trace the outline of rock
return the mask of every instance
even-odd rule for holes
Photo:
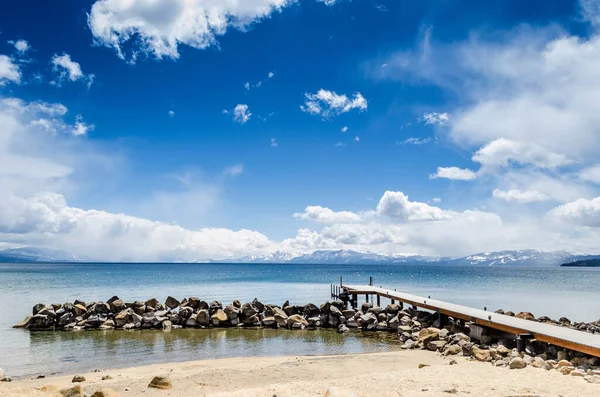
[[[458,345],[451,345],[446,347],[445,348],[443,353],[445,356],[452,355],[456,355],[462,352],[462,348]]]
[[[210,323],[210,317],[207,309],[200,309],[196,317],[196,320],[199,325],[204,326],[208,326]]]
[[[385,309],[385,312],[392,315],[396,315],[400,310],[400,306],[397,304],[388,304]]]
[[[72,379],[72,383],[76,383],[85,382],[86,380],[84,376],[79,375],[75,375]]]
[[[88,311],[85,306],[84,306],[80,304],[75,304],[73,309],[76,316],[81,316],[85,314],[87,314]]]
[[[338,327],[338,333],[345,333],[350,331],[350,330],[346,325],[342,324],[341,323]]]
[[[350,320],[356,313],[357,312],[353,309],[345,309],[341,311],[343,315],[347,320]]]
[[[337,388],[338,387],[329,387],[324,396],[325,397],[356,397],[357,395],[353,392],[349,390]]]
[[[449,332],[447,329],[443,328],[444,329],[440,329],[438,336],[439,339],[444,339],[448,336]]]
[[[418,367],[419,369],[427,367],[431,366],[430,365],[421,363],[421,364],[418,365]]]
[[[253,305],[250,303],[246,303],[242,305],[241,310],[242,314],[246,317],[249,317],[259,313],[258,309]]]
[[[571,366],[562,366],[564,367],[560,367],[559,370],[563,375],[569,375],[573,370],[574,372],[575,368]]]
[[[370,312],[360,316],[360,320],[362,321],[363,326],[365,326],[371,324],[377,323],[377,318],[375,314]]]
[[[558,362],[556,366],[559,369],[565,367],[571,367],[572,365],[572,363],[570,361],[563,359],[559,361]]]
[[[233,319],[238,317],[241,312],[241,309],[237,307],[232,304],[225,306],[224,312],[226,313],[226,314],[229,320],[233,320]]]
[[[555,362],[552,360],[548,360],[544,362],[543,369],[547,370],[551,370],[555,368]]]
[[[102,380],[109,380],[113,379],[112,376],[108,375],[106,375],[102,377]]]
[[[567,361],[569,359],[568,354],[566,351],[558,351],[557,354],[557,360],[560,361]]]
[[[32,309],[32,315],[35,315],[39,313],[44,309],[46,309],[46,305],[42,303],[37,303],[39,304],[34,305]]]
[[[13,324],[13,328],[27,328],[31,322],[32,316],[26,316],[25,319],[14,325]]]
[[[449,363],[449,365],[456,365],[459,363],[455,360],[451,360]]]
[[[308,326],[308,321],[298,314],[294,314],[294,315],[288,317],[287,322],[287,326],[290,328],[302,328]]]
[[[528,312],[520,312],[514,316],[516,317],[516,318],[529,320],[534,321],[535,321],[535,317],[532,313]]]
[[[263,326],[268,327],[276,326],[278,324],[274,317],[264,317],[262,321]]]
[[[151,388],[164,389],[168,389],[172,388],[172,384],[170,379],[166,376],[155,376],[149,384],[148,387]]]
[[[174,309],[180,305],[180,302],[176,299],[169,295],[165,302],[165,306],[170,309]]]
[[[570,372],[571,377],[572,376],[575,376],[582,377],[586,376],[586,373],[584,371],[577,369]]]
[[[512,358],[509,364],[509,368],[512,369],[521,369],[526,367],[527,365],[527,363],[522,358],[518,357],[513,357],[515,358]]]
[[[431,341],[427,344],[427,348],[432,351],[438,351],[443,349],[447,343],[447,342],[440,340],[436,340],[438,341]]]
[[[256,298],[252,301],[252,305],[258,309],[259,313],[263,312],[264,310],[265,305]]]
[[[111,389],[107,388],[103,388],[99,390],[98,390],[91,395],[91,397],[119,397],[118,394],[118,393]]]
[[[496,349],[496,353],[501,356],[504,357],[508,356],[511,352],[512,351],[505,346],[503,345],[498,345]]]
[[[543,368],[545,363],[545,361],[540,357],[535,357],[530,365],[535,368]]]
[[[493,357],[493,353],[491,350],[487,349],[482,349],[475,347],[473,347],[472,352],[473,357],[478,361],[487,362],[491,361]]]
[[[162,330],[165,331],[170,331],[173,327],[173,325],[171,321],[170,320],[166,320],[162,322]]]
[[[214,301],[210,303],[209,308],[209,312],[211,315],[215,313],[217,310],[222,309],[222,305],[220,301]]]
[[[240,301],[236,299],[237,300],[235,300],[232,302],[235,307],[240,308],[241,308],[241,303]]]
[[[218,326],[219,325],[223,325],[227,322],[228,318],[227,314],[221,309],[217,309],[215,313],[211,316],[211,320],[213,324],[214,325]]]
[[[364,302],[361,306],[361,310],[363,313],[367,313],[373,306],[374,305],[370,302]]]
[[[438,339],[439,333],[439,329],[432,327],[428,327],[430,328],[425,328],[420,330],[419,333],[418,341],[417,342],[426,346],[430,341]]]
[[[6,376],[2,378],[0,378],[0,382],[12,382],[12,378]]]
[[[79,385],[75,385],[74,387],[61,389],[59,392],[63,397],[84,397],[84,393],[83,388]]]
[[[280,327],[284,327],[287,326],[287,321],[288,317],[286,313],[281,309],[276,307],[272,307],[274,308],[272,309],[274,313],[273,317],[277,322]]]

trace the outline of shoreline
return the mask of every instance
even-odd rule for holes
[[[76,374],[84,376],[87,381],[80,383],[86,393],[91,394],[102,388],[109,388],[121,395],[136,397],[144,396],[167,395],[171,397],[196,396],[260,396],[297,397],[322,396],[332,387],[347,391],[356,396],[446,396],[450,394],[500,397],[537,395],[550,396],[576,396],[600,394],[600,384],[590,384],[574,377],[561,375],[559,371],[546,371],[530,367],[518,370],[497,367],[460,356],[447,357],[423,350],[408,350],[395,352],[321,356],[248,357],[203,360],[174,363],[146,365]],[[74,374],[47,377],[43,379],[24,379],[0,384],[0,394],[6,397],[29,396],[57,396],[57,390],[75,385],[71,381]],[[168,375],[173,385],[169,390],[149,389],[148,384],[154,376]],[[49,393],[38,390],[47,384],[46,390],[55,391]],[[102,380],[107,374],[111,379]],[[457,364],[449,365],[453,359]]]

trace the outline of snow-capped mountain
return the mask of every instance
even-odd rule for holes
[[[585,259],[595,259],[599,255],[576,254],[563,251],[546,252],[528,249],[529,250],[510,250],[495,252],[489,252],[470,255],[463,258],[456,259],[450,262],[456,265],[502,266],[558,266],[564,263]]]
[[[75,262],[82,261],[83,259],[71,253],[64,251],[43,248],[27,247],[20,248],[16,248],[1,250],[0,253],[0,262]]]

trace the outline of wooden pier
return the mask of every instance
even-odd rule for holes
[[[365,295],[367,300],[369,295],[376,296],[378,306],[380,306],[380,298],[389,298],[393,302],[397,301],[444,315],[476,324],[482,327],[494,329],[515,335],[518,344],[522,345],[522,339],[533,338],[543,342],[591,355],[600,358],[600,335],[589,333],[555,325],[536,322],[474,308],[423,297],[388,289],[372,286],[372,277],[369,285],[342,285],[340,278],[340,288],[336,290],[336,296],[347,299],[356,306],[358,295]]]

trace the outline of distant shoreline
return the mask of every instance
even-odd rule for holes
[[[561,267],[600,267],[600,259],[590,259],[588,260],[583,260],[562,264],[561,263]]]

